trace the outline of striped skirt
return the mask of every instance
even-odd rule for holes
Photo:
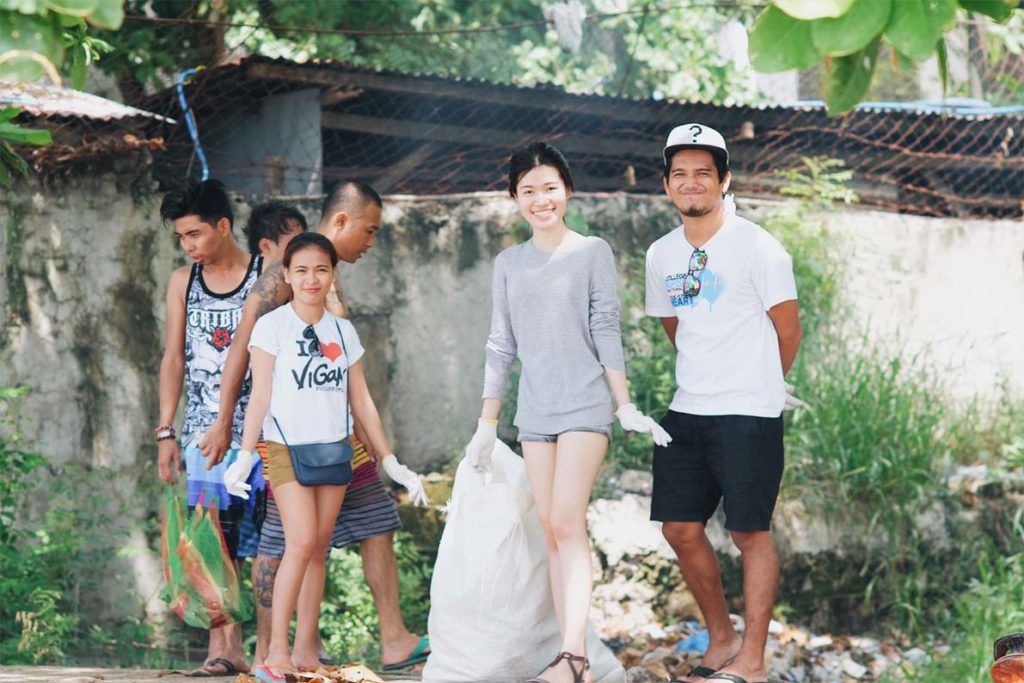
[[[349,485],[333,531],[331,543],[333,547],[340,548],[373,537],[392,533],[401,527],[395,503],[384,487],[379,474],[376,463],[363,444],[353,437],[353,479]],[[284,555],[285,542],[284,533],[278,508],[268,484],[266,510],[260,533],[258,556],[280,558]],[[259,446],[261,457],[265,457],[265,445],[261,442]]]

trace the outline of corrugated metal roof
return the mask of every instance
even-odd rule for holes
[[[826,103],[816,100],[807,100],[788,103],[729,104],[650,97],[612,95],[570,91],[560,86],[548,83],[527,85],[437,74],[372,68],[342,61],[313,59],[302,62],[281,58],[252,55],[209,68],[204,75],[211,76],[240,71],[253,64],[272,64],[348,73],[359,73],[398,78],[412,78],[428,81],[443,82],[507,92],[546,92],[566,98],[608,103],[628,103],[642,107],[659,108],[682,105],[722,109],[769,111],[823,111]],[[889,102],[864,102],[856,107],[855,111],[873,114],[896,114],[926,116],[930,115],[969,120],[997,116],[1010,116],[1024,118],[1024,106],[1004,107],[992,107],[981,101],[959,101],[954,97],[944,102],[916,101],[899,103]]]
[[[11,106],[20,108],[30,114],[37,116],[54,116],[106,120],[134,118],[147,118],[173,124],[175,121],[166,117],[119,103],[115,101],[80,91],[47,83],[22,84],[0,83],[0,106]]]

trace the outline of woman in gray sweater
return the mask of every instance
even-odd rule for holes
[[[533,683],[589,683],[591,678],[584,644],[592,584],[586,513],[592,487],[610,441],[614,415],[624,429],[651,433],[659,444],[668,442],[668,434],[630,402],[624,368],[614,256],[608,244],[598,237],[581,235],[567,228],[564,219],[574,184],[565,158],[553,146],[538,142],[511,155],[508,188],[533,233],[530,240],[502,251],[494,262],[492,323],[486,346],[486,366],[481,418],[466,455],[478,470],[489,469],[501,402],[506,391],[509,372],[517,357],[522,364],[515,420],[539,517],[546,532],[552,593],[563,641],[561,651]],[[613,413],[613,397],[618,410]]]

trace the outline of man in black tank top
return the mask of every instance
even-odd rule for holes
[[[261,258],[248,255],[235,243],[232,233],[233,213],[223,184],[215,180],[208,180],[165,195],[160,214],[165,223],[173,223],[174,233],[191,264],[174,270],[168,282],[165,347],[160,369],[158,426],[156,430],[159,479],[172,485],[186,463],[189,505],[218,503],[220,519],[231,558],[255,555],[258,538],[251,516],[252,507],[223,490],[223,469],[234,460],[234,448],[217,468],[208,467],[198,448],[199,439],[217,416],[222,370],[248,294],[260,274]],[[209,630],[209,648],[200,675],[229,675],[248,670],[239,624],[232,624]],[[183,384],[188,388],[179,448],[174,424]],[[246,401],[241,401],[233,416],[239,435]],[[241,393],[247,400],[248,389],[245,385]]]

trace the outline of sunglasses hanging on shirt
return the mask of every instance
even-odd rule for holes
[[[303,338],[308,341],[307,348],[308,354],[314,357],[323,357],[323,352],[319,340],[316,334],[314,326],[310,324],[303,330]]]
[[[700,273],[705,269],[708,258],[707,253],[702,249],[696,248],[692,253],[689,260],[688,271],[683,281],[682,287],[684,296],[688,298],[694,298],[699,294],[701,287]]]

